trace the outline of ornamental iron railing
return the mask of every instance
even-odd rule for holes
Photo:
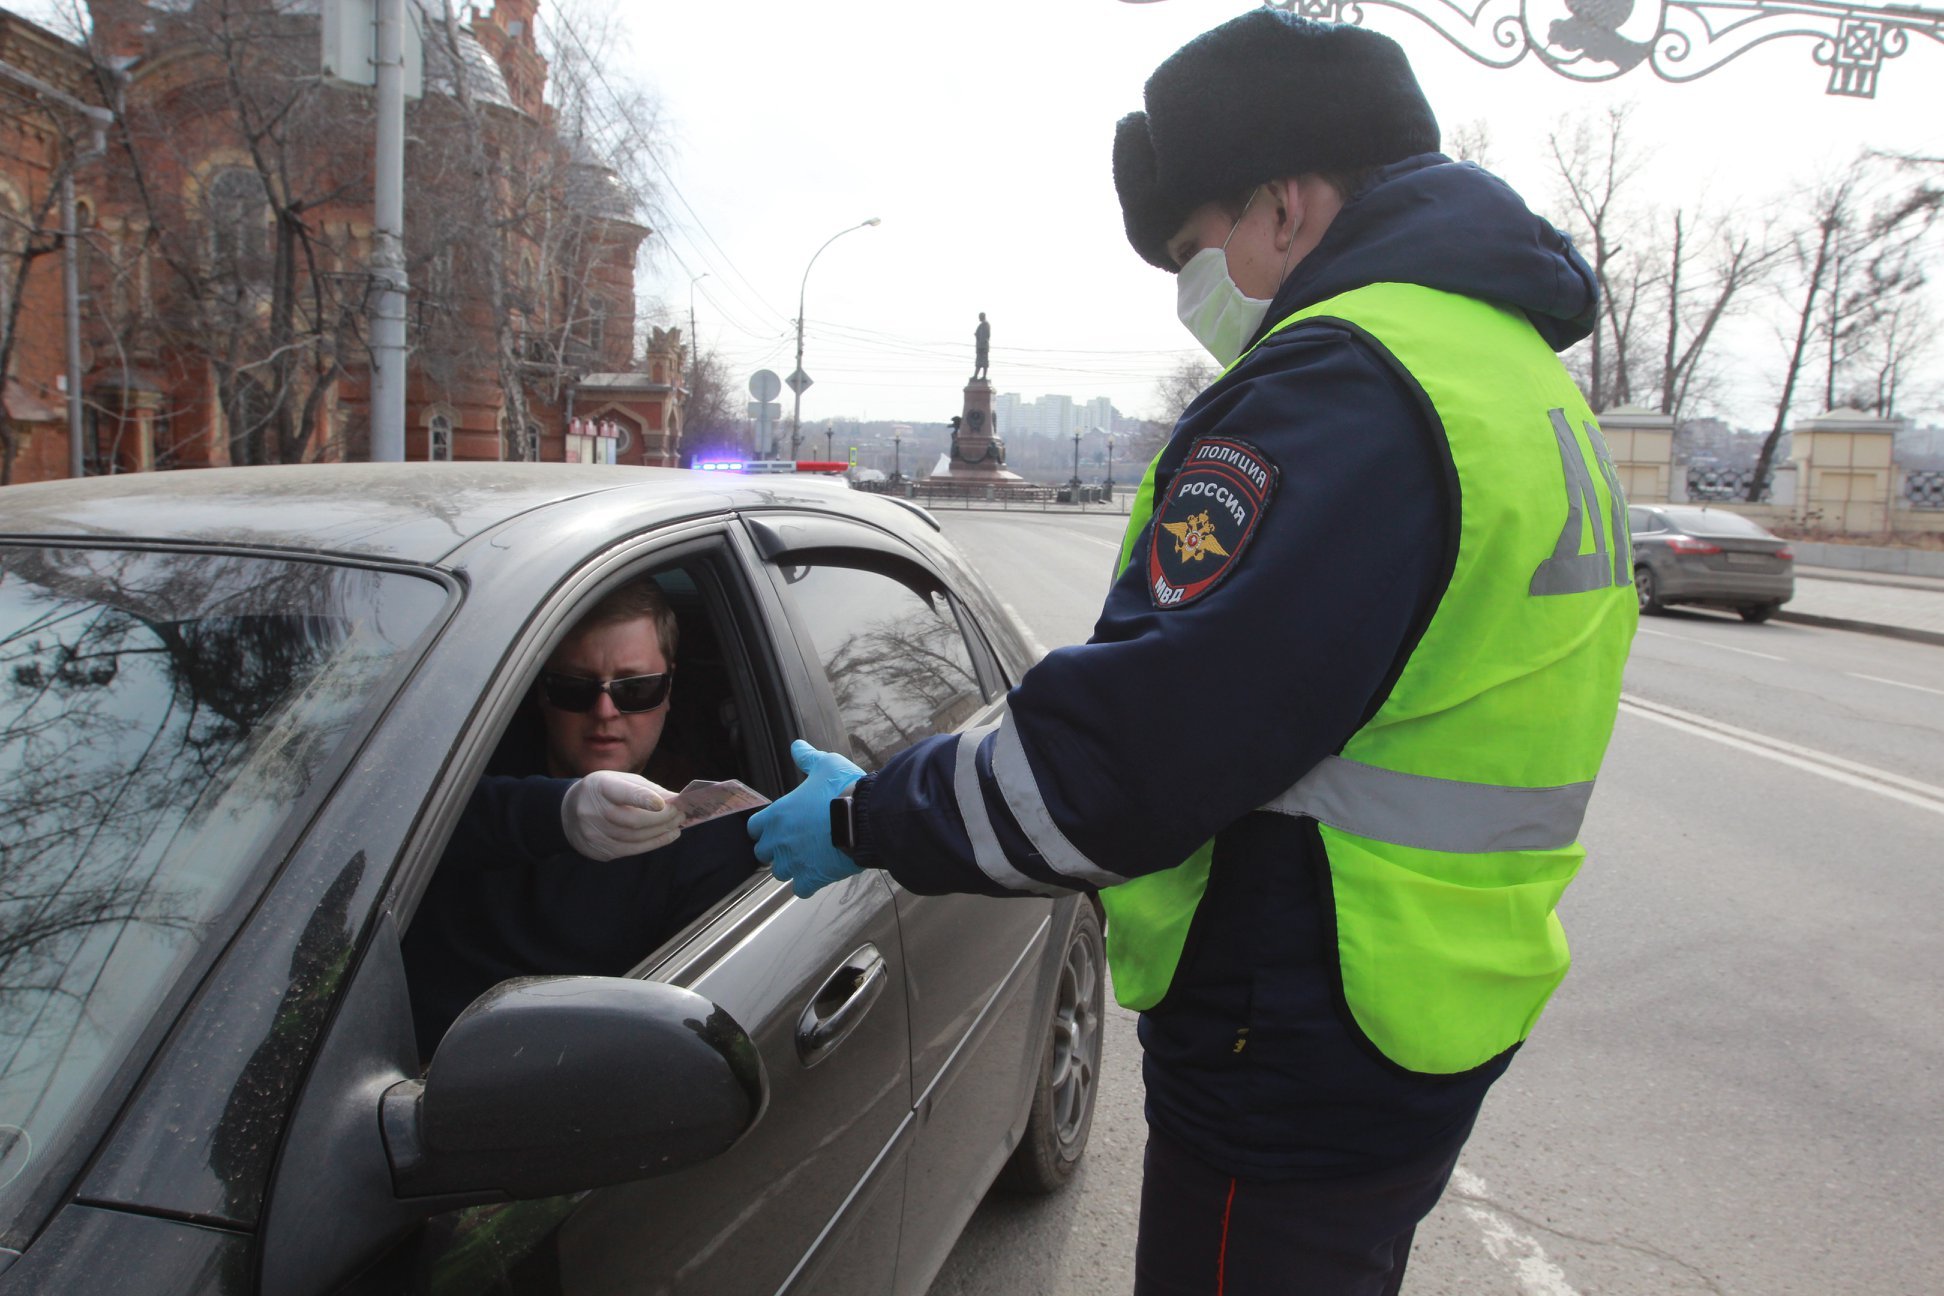
[[[1788,37],[1814,38],[1813,61],[1829,69],[1828,95],[1874,98],[1884,61],[1905,54],[1913,35],[1944,43],[1944,10],[1911,5],[1846,3],[1841,0],[1265,0],[1272,6],[1320,20],[1362,24],[1366,4],[1398,9],[1424,21],[1472,59],[1495,68],[1513,67],[1529,54],[1560,75],[1580,81],[1608,81],[1643,65],[1670,83],[1696,80],[1758,45]]]
[[[1906,472],[1902,491],[1910,508],[1918,510],[1944,510],[1944,470],[1914,470]]]
[[[1696,502],[1731,502],[1748,500],[1749,488],[1755,477],[1754,469],[1745,469],[1689,466],[1686,477],[1688,500]],[[1768,502],[1772,499],[1773,479],[1772,473],[1764,482],[1759,495],[1759,502]]]

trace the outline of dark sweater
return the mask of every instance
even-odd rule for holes
[[[506,978],[533,975],[622,975],[746,878],[757,868],[743,815],[729,816],[686,830],[674,843],[654,852],[602,862],[573,853],[561,825],[561,803],[573,779],[489,777],[480,780],[402,943],[421,1057],[427,1059],[449,1025],[475,998]]]

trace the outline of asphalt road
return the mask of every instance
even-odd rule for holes
[[[1627,697],[1584,835],[1590,861],[1561,906],[1576,963],[1533,1038],[1492,1094],[1445,1198],[1420,1230],[1405,1292],[1641,1296],[1690,1293],[1944,1294],[1944,941],[1937,935],[1944,894],[1944,649],[1848,632],[1692,612],[1645,619],[1627,672]],[[1100,1112],[1080,1178],[1053,1200],[987,1199],[934,1285],[932,1293],[1128,1293],[1144,1132],[1132,1015],[1110,1007]],[[1085,639],[1113,560],[1120,522],[1114,518],[943,512],[942,524],[1045,647]]]

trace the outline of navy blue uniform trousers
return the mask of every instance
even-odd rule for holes
[[[1471,1128],[1469,1121],[1458,1137],[1426,1155],[1396,1167],[1353,1176],[1269,1181],[1236,1178],[1209,1167],[1184,1145],[1151,1126],[1146,1149],[1134,1296],[1393,1296],[1400,1291],[1416,1225],[1437,1204]]]

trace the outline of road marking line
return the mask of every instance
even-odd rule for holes
[[[1623,693],[1620,708],[1631,714],[1854,787],[1939,814],[1944,814],[1944,789],[1870,766]]]
[[[1871,675],[1852,672],[1847,672],[1851,677],[1887,685],[1914,690],[1944,697],[1944,690],[1923,686]]]
[[[1484,1181],[1461,1166],[1454,1169],[1450,1187],[1464,1203],[1462,1209],[1481,1230],[1484,1246],[1493,1259],[1509,1266],[1522,1296],[1580,1296],[1569,1283],[1563,1269],[1549,1259],[1536,1239],[1517,1230],[1510,1221],[1489,1206],[1487,1186]]]
[[[1723,650],[1775,661],[1786,661],[1786,658],[1771,654],[1694,638],[1662,631],[1642,627],[1638,629],[1639,634],[1675,640],[1686,643]]]

